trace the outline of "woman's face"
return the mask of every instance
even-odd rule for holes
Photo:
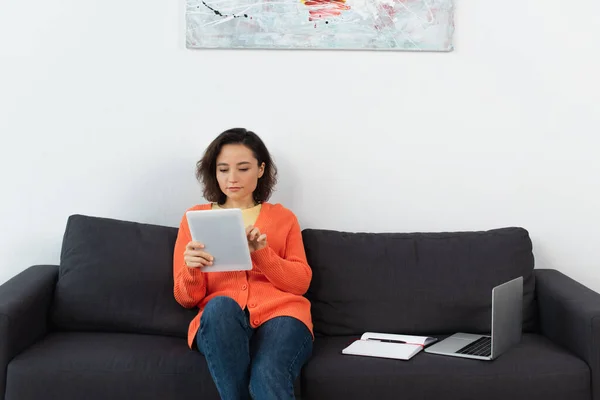
[[[257,186],[258,180],[264,173],[264,162],[260,167],[251,149],[242,144],[227,144],[222,147],[216,161],[216,175],[219,186],[221,190],[228,198],[237,202],[244,201],[253,202],[253,193]]]

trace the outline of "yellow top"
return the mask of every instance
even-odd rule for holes
[[[241,210],[245,227],[250,225],[254,225],[256,221],[261,210],[262,204],[259,204],[253,207]],[[216,203],[212,203],[212,209],[223,209]]]

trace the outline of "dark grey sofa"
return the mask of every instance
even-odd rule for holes
[[[313,355],[297,382],[298,396],[304,399],[537,399],[600,400],[600,295],[557,271],[535,269],[529,232],[520,228],[505,228],[481,232],[423,233],[351,233],[309,229],[302,231],[308,259],[313,271],[313,281],[306,296],[311,300],[316,337]],[[78,215],[69,217],[63,241],[60,266],[32,266],[0,286],[0,397],[9,400],[46,399],[219,399],[202,355],[187,348],[185,338],[188,323],[196,311],[183,309],[174,300],[172,290],[172,253],[177,231],[173,228]],[[517,276],[524,276],[523,342],[493,362],[466,360],[420,353],[409,361],[390,360],[341,355],[341,350],[365,331],[444,336],[456,331],[490,332],[491,287]]]

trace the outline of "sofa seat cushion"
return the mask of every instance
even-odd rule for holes
[[[54,333],[16,357],[8,365],[6,400],[47,399],[112,399],[220,399],[210,375],[205,358],[198,352],[189,349],[184,339],[147,335],[103,333]]]
[[[534,334],[525,334],[520,344],[493,361],[470,360],[430,354],[422,352],[407,361],[345,355],[341,355],[341,350],[352,342],[355,337],[320,337],[316,339],[312,358],[303,370],[302,381],[303,400],[316,399],[354,399],[403,400],[420,399],[503,400],[534,399],[545,400],[562,399],[575,400],[591,398],[590,371],[586,363],[554,344],[544,337]]]

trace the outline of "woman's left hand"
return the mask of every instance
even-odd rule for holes
[[[249,249],[251,253],[255,251],[260,250],[268,246],[266,234],[261,234],[258,228],[253,225],[251,225],[246,228],[246,233]]]

